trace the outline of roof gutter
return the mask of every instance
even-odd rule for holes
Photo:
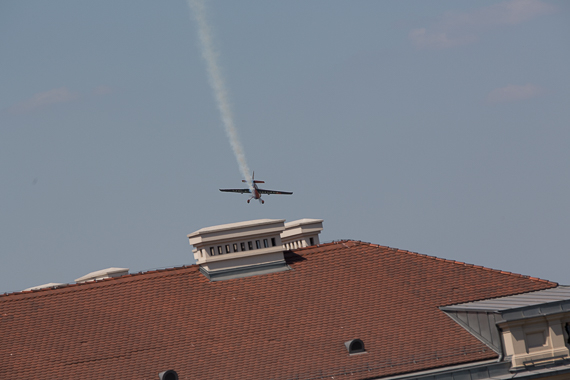
[[[497,361],[494,359],[473,363],[462,364],[458,365],[417,372],[413,372],[408,374],[392,376],[393,377],[379,377],[373,379],[390,380],[404,380],[408,379],[419,380],[425,377],[439,375],[461,371],[467,371],[465,370],[475,369],[479,367],[486,367],[490,365],[497,365]]]

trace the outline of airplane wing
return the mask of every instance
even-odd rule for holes
[[[249,193],[251,192],[250,189],[219,189],[220,191],[225,192],[243,193]]]
[[[262,189],[258,189],[258,192],[261,194],[278,194],[287,195],[291,195],[294,193],[290,192],[282,191],[268,190]]]

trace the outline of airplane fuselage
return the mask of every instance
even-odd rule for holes
[[[252,195],[247,201],[248,204],[252,198],[253,199],[258,200],[261,204],[265,203],[263,199],[261,199],[262,194],[277,194],[290,195],[294,193],[290,192],[280,191],[275,190],[259,189],[257,185],[259,183],[264,183],[264,181],[256,180],[255,181],[254,172],[251,179],[252,188],[240,189],[220,189],[220,191],[225,192],[244,193],[248,193]],[[243,180],[241,182],[247,182],[249,181]]]
[[[262,198],[261,197],[261,196],[258,190],[258,188],[256,184],[254,184],[254,187],[253,198],[257,200]]]
[[[263,205],[264,201],[261,198],[261,194],[259,193],[257,184],[255,183],[253,183],[253,192],[251,197],[247,202],[249,203],[251,199],[259,200]]]

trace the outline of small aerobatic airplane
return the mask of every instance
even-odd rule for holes
[[[254,173],[253,171],[252,180],[254,189],[253,190],[253,194],[247,201],[249,204],[251,199],[255,199],[259,200],[261,204],[264,204],[264,200],[261,199],[261,194],[275,194],[290,195],[294,193],[290,192],[270,190],[267,190],[258,188],[257,183],[266,183],[263,181],[254,179]],[[247,189],[218,189],[223,192],[248,193],[252,193],[250,189],[246,188]],[[247,182],[246,180],[242,180],[242,182]]]

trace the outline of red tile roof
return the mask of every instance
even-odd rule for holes
[[[210,283],[195,266],[156,271],[53,289],[17,293],[0,296],[0,379],[158,379],[158,372],[175,369],[181,379],[307,379],[326,377],[361,379],[390,375],[493,358],[497,355],[440,311],[439,306],[532,291],[557,286],[552,282],[356,241],[342,241],[285,253],[292,270],[272,274]],[[343,343],[354,338],[363,339],[367,353],[349,356]]]

